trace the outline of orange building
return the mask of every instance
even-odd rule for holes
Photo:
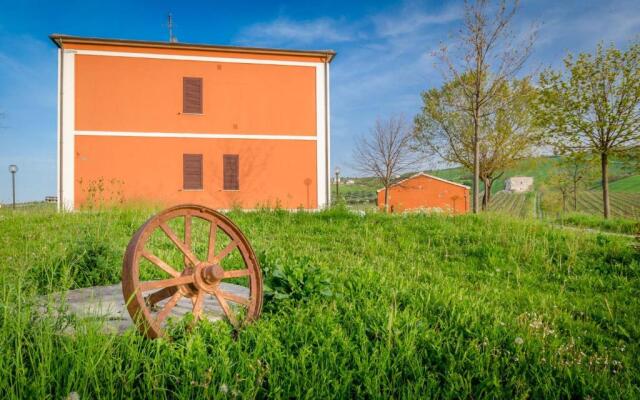
[[[73,210],[91,201],[151,201],[169,206],[181,203],[197,203],[216,208],[271,206],[317,209],[329,204],[329,64],[336,53],[329,51],[303,51],[75,37],[55,34],[50,37],[59,48],[58,105],[58,199],[61,208]]]
[[[394,212],[399,212],[407,210],[425,209],[439,210],[456,214],[469,212],[469,187],[464,185],[433,176],[423,173],[419,173],[393,184],[389,189],[388,194],[388,202],[390,210]],[[377,190],[377,200],[379,208],[384,208],[384,188]]]

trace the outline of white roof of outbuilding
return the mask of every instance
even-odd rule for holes
[[[427,174],[423,172],[420,172],[413,175],[395,183],[389,186],[391,187],[399,185],[407,181],[417,177],[422,176],[454,185],[468,189],[471,187],[455,182],[451,181],[431,175]],[[384,188],[382,188],[377,190],[377,192],[384,190]]]

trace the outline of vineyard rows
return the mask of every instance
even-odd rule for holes
[[[613,216],[639,218],[640,216],[640,193],[610,193],[610,198],[611,212]],[[577,205],[578,211],[593,214],[603,214],[603,206],[602,193],[599,191],[586,191],[579,193]]]
[[[516,216],[532,216],[534,211],[533,204],[534,193],[511,193],[502,191],[493,195],[489,207],[490,211],[504,212]]]
[[[377,197],[376,192],[370,191],[355,191],[353,192],[349,192],[342,194],[341,192],[340,196],[346,203],[351,204],[376,203]]]
[[[493,194],[489,208],[490,211],[503,212],[515,216],[529,217],[535,215],[535,206],[536,196],[535,192],[525,193],[511,193],[503,191]],[[615,192],[610,194],[611,208],[612,215],[622,217],[640,218],[640,193],[621,193]],[[601,215],[603,211],[601,191],[581,191],[578,197],[577,211],[597,215]],[[375,204],[376,200],[376,192],[370,191],[355,191],[353,192],[341,193],[340,196],[347,204]],[[568,207],[571,209],[572,202],[568,201]]]

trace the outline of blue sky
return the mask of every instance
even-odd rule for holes
[[[420,91],[441,84],[442,78],[431,53],[443,42],[447,42],[460,24],[462,1],[299,1],[291,2],[261,1],[209,2],[183,1],[63,1],[53,2],[0,0],[0,113],[5,114],[0,120],[0,202],[10,202],[10,176],[6,167],[12,163],[19,164],[17,201],[42,200],[45,195],[55,195],[56,157],[56,49],[47,36],[52,33],[115,38],[154,40],[167,40],[166,15],[172,11],[175,21],[175,35],[182,42],[312,49],[332,49],[339,52],[331,68],[332,166],[338,165],[349,174],[349,162],[355,138],[367,132],[377,118],[400,113],[411,119],[420,108]],[[592,51],[599,40],[625,47],[640,34],[640,0],[587,1],[530,1],[523,1],[514,26],[515,33],[524,32],[534,23],[539,24],[539,36],[526,69],[532,71],[551,66],[559,69],[566,52]]]

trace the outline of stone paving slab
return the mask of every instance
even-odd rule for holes
[[[83,318],[101,319],[105,321],[104,330],[109,333],[121,333],[134,324],[125,306],[121,284],[108,286],[101,286],[77,289],[51,295],[58,304],[66,304],[65,313]],[[205,299],[203,315],[211,321],[217,321],[223,318],[224,314],[215,296],[207,295]],[[192,310],[191,300],[183,297],[173,309],[171,316],[175,318],[183,316]],[[247,298],[249,297],[249,289],[242,286],[220,282],[222,290]],[[168,299],[158,302],[159,307],[164,306]],[[43,311],[47,310],[42,306]]]

